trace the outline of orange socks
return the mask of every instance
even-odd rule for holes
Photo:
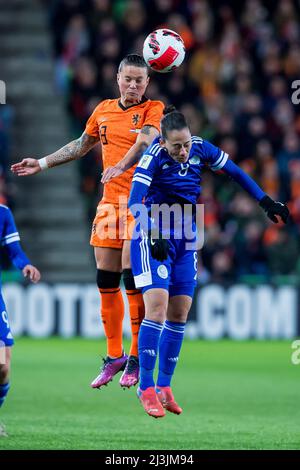
[[[124,303],[122,294],[120,288],[100,288],[99,290],[101,298],[101,314],[103,325],[107,340],[107,353],[108,357],[117,358],[123,355],[123,346],[122,339],[123,329],[122,327],[124,315]]]
[[[140,326],[145,314],[145,310],[144,305],[142,293],[138,290],[126,290],[127,297],[129,305],[130,320],[131,322],[132,339],[131,346],[129,354],[130,355],[138,356],[138,335]]]
[[[109,357],[116,358],[122,356],[123,352],[123,346],[122,337],[123,333],[124,303],[120,288],[100,288],[99,290],[101,298],[101,315],[104,329],[107,340],[107,354]],[[130,355],[138,356],[138,337],[139,329],[145,313],[143,297],[139,290],[128,290],[127,288],[126,292],[128,300],[131,326],[132,336],[131,346],[129,354]]]

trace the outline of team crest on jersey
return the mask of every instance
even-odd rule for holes
[[[148,169],[149,166],[154,156],[146,154],[141,159],[138,165],[138,167],[146,169]]]
[[[167,279],[168,275],[168,271],[166,267],[167,266],[161,265],[159,265],[157,269],[157,272],[158,276],[162,278],[163,279]]]
[[[134,114],[132,117],[132,123],[136,126],[137,126],[141,118],[141,115],[139,114]]]
[[[200,158],[198,156],[194,155],[189,161],[190,164],[195,164],[193,165],[198,164],[200,163]]]

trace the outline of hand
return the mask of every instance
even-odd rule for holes
[[[259,203],[259,205],[263,208],[267,215],[274,223],[278,223],[278,218],[275,216],[279,216],[284,223],[286,224],[289,217],[289,211],[288,207],[284,204],[280,202],[274,201],[268,196],[267,195],[263,197]]]
[[[25,266],[22,271],[25,278],[26,277],[28,276],[30,278],[31,282],[36,283],[40,281],[41,275],[38,269],[35,267],[29,264]]]
[[[148,234],[150,250],[152,257],[158,261],[162,262],[166,260],[168,257],[168,242],[167,240],[162,238],[162,234],[160,232],[156,234],[153,234],[150,230]]]
[[[101,182],[102,183],[104,184],[108,182],[112,179],[122,174],[123,172],[123,170],[116,166],[112,167],[109,167],[104,171],[102,175]]]
[[[25,158],[20,162],[12,165],[11,167],[11,171],[18,176],[26,176],[33,175],[40,172],[41,170],[39,163],[37,159],[29,158]]]

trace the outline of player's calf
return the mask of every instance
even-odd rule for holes
[[[0,384],[0,409],[3,404],[8,393],[10,386],[10,384],[8,383],[4,384]]]

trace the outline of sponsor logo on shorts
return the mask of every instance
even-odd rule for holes
[[[159,266],[158,266],[157,270],[157,274],[163,279],[167,279],[168,275],[168,271],[166,267],[167,266],[161,265]]]

